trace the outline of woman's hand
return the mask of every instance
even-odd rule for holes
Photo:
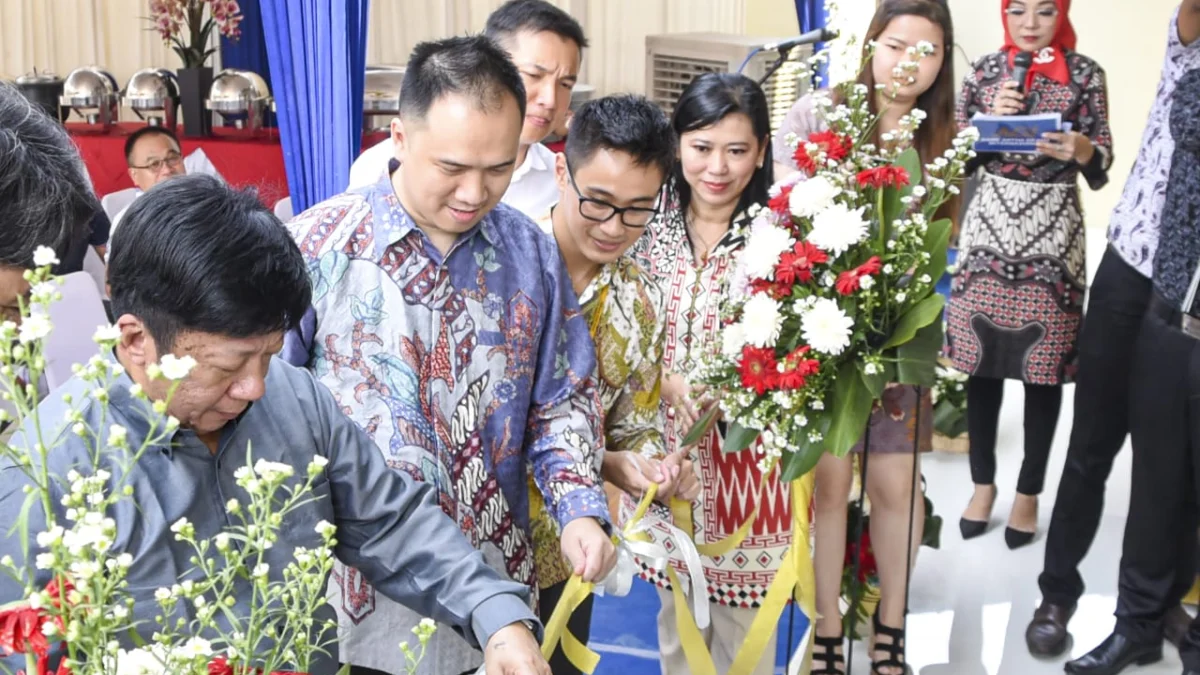
[[[990,114],[1008,116],[1020,114],[1024,110],[1025,100],[1024,95],[1018,91],[1019,84],[1014,81],[1009,81],[1002,84],[994,100]]]
[[[1074,161],[1080,164],[1086,164],[1091,161],[1095,151],[1095,147],[1087,136],[1077,132],[1067,132],[1063,133],[1046,133],[1037,143],[1038,151],[1044,155],[1066,162]]]
[[[700,410],[693,399],[691,387],[687,383],[683,376],[675,373],[664,372],[662,379],[661,394],[662,399],[673,412],[677,424],[685,433],[692,428],[701,416]]]

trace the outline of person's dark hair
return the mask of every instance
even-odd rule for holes
[[[915,16],[923,18],[938,26],[943,31],[943,64],[934,82],[929,89],[918,97],[914,108],[924,111],[927,116],[917,132],[914,143],[924,165],[930,163],[951,147],[957,133],[956,112],[957,83],[954,78],[953,65],[955,45],[953,24],[950,11],[945,0],[884,0],[878,7],[864,37],[863,60],[870,56],[870,44],[879,38],[894,19],[905,16]],[[863,67],[856,82],[866,86],[869,92],[875,92],[876,83],[872,67]],[[940,208],[937,216],[956,219],[959,209],[959,198],[955,197]],[[872,95],[868,97],[871,114],[879,115],[878,97]]]
[[[490,38],[479,35],[418,43],[407,63],[400,95],[400,114],[402,119],[423,120],[434,103],[443,97],[453,94],[468,96],[483,110],[495,110],[501,108],[504,95],[514,97],[520,111],[520,120],[524,119],[526,108],[526,93],[520,73],[507,53]]]
[[[124,155],[128,165],[132,166],[132,157],[135,146],[142,138],[153,135],[161,135],[170,139],[173,143],[176,149],[180,150],[182,146],[176,134],[169,129],[158,126],[146,126],[139,129],[129,136],[127,138],[124,145]]]
[[[660,108],[642,96],[630,95],[613,95],[587,102],[574,114],[565,146],[565,155],[572,168],[578,167],[590,160],[598,150],[612,150],[629,154],[637,166],[656,166],[666,176],[676,160],[676,139],[670,123]]]
[[[772,161],[770,117],[767,99],[761,87],[751,79],[741,74],[729,73],[704,73],[693,79],[681,95],[675,107],[672,119],[672,126],[678,138],[687,132],[705,128],[716,124],[730,115],[742,114],[749,118],[760,147],[765,147],[765,159],[762,166],[755,171],[742,194],[732,217],[735,218],[752,205],[767,203],[774,176]],[[676,161],[673,173],[673,182],[681,211],[686,214],[692,198],[691,189],[684,178],[681,163]]]
[[[76,148],[61,125],[10,85],[0,82],[0,265],[32,269],[35,250],[40,246],[51,247],[61,259],[73,245],[88,237],[89,222],[100,206]]]
[[[581,51],[588,46],[582,27],[570,14],[544,0],[509,0],[489,15],[486,24],[484,34],[502,44],[506,44],[515,35],[522,32],[536,33],[549,32],[574,42]]]
[[[210,176],[196,173],[160,183],[132,203],[114,236],[108,271],[114,317],[129,314],[139,317],[162,349],[170,349],[181,331],[196,331],[238,338],[260,336],[294,328],[311,304],[311,287],[305,260],[284,226],[251,192],[235,189]]]

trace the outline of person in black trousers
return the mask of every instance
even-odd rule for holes
[[[1200,305],[1196,301],[1200,283],[1200,68],[1183,75],[1174,93],[1170,116],[1170,130],[1176,144],[1169,176],[1161,226],[1161,239],[1171,245],[1158,248],[1153,267],[1153,292],[1134,347],[1130,413],[1130,428],[1134,447],[1131,495],[1120,570],[1116,628],[1113,634],[1086,656],[1066,664],[1066,672],[1113,675],[1132,664],[1142,665],[1161,660],[1164,617],[1188,591],[1196,568],[1196,543],[1200,512],[1197,508],[1197,484],[1200,480]],[[1200,675],[1200,622],[1192,622],[1180,648],[1186,675]]]
[[[1164,199],[1161,186],[1166,184],[1172,149],[1167,117],[1176,83],[1189,68],[1200,67],[1200,0],[1183,2],[1171,23],[1163,74],[1138,157],[1110,226],[1110,244],[1091,287],[1088,311],[1080,337],[1074,426],[1046,542],[1044,570],[1038,579],[1043,598],[1026,632],[1027,647],[1038,656],[1060,656],[1068,647],[1067,625],[1085,588],[1078,567],[1096,535],[1103,509],[1105,483],[1130,427],[1130,364],[1138,331],[1152,294],[1151,273]],[[1190,618],[1176,603],[1167,613],[1161,635],[1178,644]],[[1190,584],[1195,572],[1184,570],[1180,582]]]

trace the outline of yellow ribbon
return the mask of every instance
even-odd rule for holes
[[[572,665],[587,675],[593,675],[599,662],[599,655],[578,640],[570,631],[567,625],[568,620],[594,589],[594,584],[583,581],[579,575],[573,574],[566,584],[560,600],[545,627],[542,651],[544,658],[550,659],[556,647],[561,643],[564,655]],[[658,484],[651,484],[645,495],[639,503],[635,512],[626,524],[624,530],[627,536],[633,537],[637,526],[644,517],[657,493]],[[614,536],[614,544],[619,543]]]
[[[772,582],[729,671],[729,675],[751,675],[764,656],[770,637],[775,634],[782,613],[790,597],[794,597],[811,623],[815,616],[815,575],[809,541],[809,506],[813,494],[815,475],[811,472],[791,484],[791,495],[793,518],[792,544]],[[716,668],[704,639],[687,605],[678,576],[669,565],[667,571],[676,605],[676,621],[682,647],[691,672],[697,675],[716,675]],[[750,519],[736,532],[725,540],[700,548],[702,552],[715,549],[728,553],[741,543],[758,513],[757,507]],[[677,521],[677,525],[687,533],[691,530],[690,504],[684,522]],[[805,647],[805,661],[810,660],[812,644],[809,640]],[[683,509],[673,501],[672,509],[677,519]],[[695,598],[694,602],[707,602],[707,598]]]

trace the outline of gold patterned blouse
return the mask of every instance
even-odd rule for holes
[[[580,306],[591,331],[597,354],[597,372],[604,423],[604,445],[608,451],[632,451],[654,459],[661,459],[665,454],[662,417],[659,406],[663,329],[657,288],[648,282],[640,267],[630,259],[624,258],[604,267],[580,297]],[[535,561],[540,587],[547,588],[566,581],[573,571],[562,555],[558,525],[545,509],[540,492],[531,484],[530,495]]]

